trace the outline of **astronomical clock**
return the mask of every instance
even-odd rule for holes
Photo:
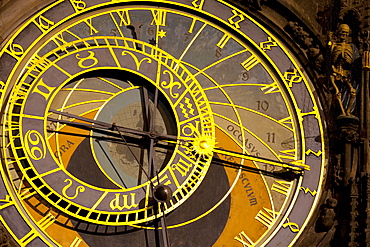
[[[178,0],[174,1],[140,0],[58,0],[35,13],[5,40],[0,52],[1,134],[0,220],[5,229],[20,246],[211,246],[293,246],[311,219],[321,194],[326,165],[326,138],[321,107],[312,84],[299,61],[279,37],[271,30],[239,8],[223,0]]]

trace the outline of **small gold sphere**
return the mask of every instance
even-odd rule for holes
[[[199,146],[200,148],[205,149],[209,148],[209,145],[206,140],[202,140],[201,142],[200,140]]]

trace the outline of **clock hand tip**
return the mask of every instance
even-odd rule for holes
[[[302,160],[295,160],[290,162],[289,163],[291,164],[297,167],[297,168],[301,168],[301,169],[309,171],[310,170],[310,166],[305,164],[304,164]]]

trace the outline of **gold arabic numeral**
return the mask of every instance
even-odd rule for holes
[[[49,213],[39,221],[37,223],[38,227],[42,230],[45,230],[51,225],[55,222],[56,218],[50,213]],[[29,232],[22,238],[21,237],[20,241],[22,244],[22,246],[26,246],[27,245],[37,237],[39,236],[38,232],[34,229]]]
[[[34,160],[38,160],[42,159],[46,157],[46,146],[45,141],[42,136],[38,131],[34,130],[30,130],[26,132],[25,137],[25,149],[29,156]]]
[[[224,47],[227,43],[231,37],[230,35],[229,37],[229,35],[225,33],[223,36],[216,45],[218,47],[222,49],[224,48]]]
[[[255,219],[268,228],[272,228],[271,227],[275,221],[276,218],[278,214],[279,213],[274,211],[263,207],[258,213],[255,217]]]
[[[288,71],[284,73],[284,77],[286,85],[290,88],[293,86],[293,83],[298,84],[302,82],[303,80],[303,78],[299,73],[297,69],[293,69],[292,71]]]
[[[48,31],[55,23],[52,21],[41,15],[34,20],[33,21],[36,26],[44,33]]]
[[[293,181],[275,180],[271,188],[271,190],[277,192],[286,196],[288,196],[289,193],[292,187]]]
[[[170,96],[173,98],[177,98],[179,97],[179,93],[174,93],[173,91],[175,86],[178,89],[182,88],[181,87],[181,83],[177,81],[174,81],[174,77],[172,73],[169,71],[164,69],[163,74],[168,74],[169,76],[169,82],[163,81],[161,83],[162,88],[167,89],[169,89],[170,93]]]
[[[190,115],[194,116],[195,108],[194,110],[192,103],[191,105],[191,100],[189,98],[185,97],[184,99],[184,103],[179,103],[179,107],[181,110],[181,112],[185,118],[190,118],[190,116],[188,115]]]
[[[121,27],[123,26],[127,26],[131,25],[131,19],[129,14],[129,10],[119,10],[121,11],[117,11],[117,13],[120,19],[120,22],[119,26]]]
[[[317,193],[316,189],[315,191],[314,189],[313,191],[309,188],[301,186],[300,189],[302,191],[306,194],[309,194],[314,197]]]
[[[126,194],[115,193],[115,197],[110,203],[110,208],[113,210],[117,210],[121,211],[125,209],[129,209],[138,207],[138,205],[140,204],[136,203],[136,193],[130,193],[130,195]]]
[[[90,35],[91,35],[95,34],[99,32],[93,25],[92,18],[90,18],[83,21],[87,24],[86,25],[90,28]]]
[[[262,92],[263,90],[264,94],[268,94],[281,92],[280,91],[280,90],[278,86],[277,82],[274,82],[272,83],[262,87],[261,90]]]
[[[234,9],[233,11],[232,9],[233,16],[228,19],[229,23],[235,27],[235,28],[239,29],[240,27],[239,23],[245,20],[245,19],[244,15],[240,12]]]
[[[276,42],[271,39],[273,38],[269,37],[268,36],[268,40],[264,42],[261,42],[260,44],[260,48],[265,51],[270,50],[271,50],[271,47],[276,47],[278,46]]]
[[[69,247],[78,247],[82,241],[82,239],[80,239],[80,238],[76,236],[75,238]]]
[[[32,93],[35,93],[39,94],[45,98],[45,100],[48,100],[54,88],[56,88],[57,87],[50,86],[44,83],[43,79],[42,77],[32,91]]]
[[[95,53],[92,51],[88,51],[89,55],[85,57],[81,57],[81,54],[76,54],[76,58],[79,59],[78,66],[81,68],[90,68],[94,66],[99,62],[97,58],[95,57]]]
[[[244,231],[240,232],[237,237],[236,235],[233,239],[239,241],[242,245],[244,247],[251,247],[255,246],[254,243],[247,235]]]
[[[62,189],[62,193],[64,197],[70,199],[74,199],[78,197],[79,193],[83,193],[85,191],[85,187],[83,186],[78,186],[75,188],[75,192],[73,196],[69,196],[67,193],[67,190],[72,186],[73,182],[71,179],[65,179],[64,182],[67,183],[69,183]]]
[[[269,108],[269,103],[266,101],[257,101],[257,110],[262,110],[266,112]]]
[[[86,7],[86,3],[82,0],[70,0],[73,7],[77,13],[85,9]]]
[[[8,46],[8,49],[5,50],[8,54],[17,59],[19,59],[24,53],[24,48],[19,44],[15,44],[13,43]]]
[[[151,25],[164,26],[166,26],[166,16],[167,12],[164,10],[151,10],[153,18]]]
[[[293,222],[292,223],[288,217],[286,220],[286,223],[283,224],[282,227],[285,228],[289,227],[292,232],[295,233],[299,232],[300,230],[300,228],[298,224]]]
[[[252,54],[254,55],[252,55],[247,59],[243,62],[242,61],[241,65],[246,71],[249,71],[260,62],[256,55]]]

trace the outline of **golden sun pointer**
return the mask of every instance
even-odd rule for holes
[[[192,150],[196,152],[198,155],[203,156],[210,156],[213,154],[213,150],[215,146],[216,143],[215,138],[213,138],[210,136],[203,135],[198,137],[192,142]]]

